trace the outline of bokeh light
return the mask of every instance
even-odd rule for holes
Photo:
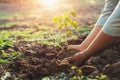
[[[44,7],[55,8],[53,7],[58,7],[59,3],[59,0],[38,0],[38,4],[40,4]]]

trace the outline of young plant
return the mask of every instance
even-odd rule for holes
[[[8,63],[8,61],[1,58],[0,59],[0,63]]]
[[[71,10],[67,12],[66,12],[62,15],[55,16],[53,20],[54,24],[55,22],[57,26],[57,29],[61,32],[66,32],[66,38],[65,36],[66,42],[66,44],[68,44],[67,40],[68,36],[72,36],[70,35],[74,33],[72,32],[78,31],[79,27],[78,26],[78,22],[72,19],[74,18],[78,15],[77,14],[75,10]]]
[[[87,25],[82,25],[79,31],[78,32],[82,34],[89,34],[91,30]]]
[[[11,53],[6,53],[6,52],[2,50],[2,55],[0,55],[0,63],[8,63],[16,59],[17,58],[21,57],[22,55],[22,53],[14,51],[10,52]]]
[[[96,76],[96,79],[98,80],[110,80],[108,76],[106,75],[100,74],[102,75]]]
[[[9,46],[12,46],[12,41],[11,41],[8,39],[6,39],[0,38],[0,48],[1,50]]]
[[[78,22],[72,19],[73,17],[74,19],[77,15],[76,11],[75,10],[71,10],[67,12],[66,12],[62,15],[55,16],[53,20],[53,22],[57,24],[57,28],[61,31],[64,31],[68,33],[68,34],[71,33],[69,34],[73,33],[73,30],[78,30]]]

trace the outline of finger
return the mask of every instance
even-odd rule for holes
[[[68,47],[67,45],[68,49],[73,49],[73,50],[78,46],[76,45],[68,45]]]
[[[68,57],[68,58],[63,59],[66,60],[70,63],[74,62],[73,58],[72,57]]]

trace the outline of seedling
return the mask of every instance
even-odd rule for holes
[[[91,30],[87,25],[82,25],[79,31],[77,32],[84,34],[89,34]]]
[[[8,63],[8,61],[0,58],[0,63]]]
[[[0,48],[1,50],[9,46],[12,46],[12,41],[11,41],[8,39],[6,39],[0,38]]]
[[[17,58],[21,57],[22,55],[22,53],[14,51],[9,53],[7,53],[4,51],[2,51],[2,55],[0,57],[0,63],[8,63],[12,61]]]
[[[67,12],[66,12],[62,15],[55,16],[53,20],[54,23],[56,23],[57,27],[59,30],[67,32],[68,34],[72,34],[73,32],[73,30],[78,30],[78,22],[72,19],[73,17],[74,19],[77,15],[76,11],[75,10],[71,10]]]
[[[65,40],[66,42],[66,46],[68,44],[67,39],[70,34],[70,37],[72,33],[73,35],[74,31],[78,31],[79,27],[78,26],[78,22],[72,19],[75,18],[77,16],[77,12],[75,10],[71,10],[67,12],[66,12],[62,15],[55,16],[53,20],[54,23],[56,23],[58,31],[60,31],[60,34],[62,32],[66,32]]]
[[[96,76],[96,79],[99,80],[110,80],[107,75],[105,75],[101,74],[100,76]]]

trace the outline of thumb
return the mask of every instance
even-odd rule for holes
[[[70,57],[63,59],[67,61],[70,63],[73,63],[74,61],[73,57]]]

